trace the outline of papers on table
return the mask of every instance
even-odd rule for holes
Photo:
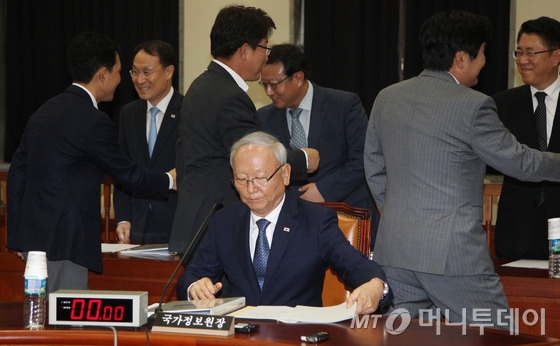
[[[281,306],[248,306],[229,315],[241,319],[274,320],[286,323],[331,323],[338,322],[350,319],[355,316],[356,308],[356,303],[349,309],[346,308],[346,302],[339,305],[328,307],[314,307],[299,305],[295,307]]]
[[[121,251],[129,249],[136,247],[138,247],[138,245],[132,244],[117,244],[107,243],[103,243],[101,244],[102,252],[107,252],[112,253]]]
[[[548,261],[546,260],[535,260],[521,259],[523,260],[519,260],[501,265],[504,266],[509,267],[526,268],[547,269],[548,269]]]
[[[119,254],[135,257],[156,259],[167,258],[175,256],[177,252],[170,252],[168,249],[168,243],[164,244],[148,244],[131,248],[119,252],[121,253]]]

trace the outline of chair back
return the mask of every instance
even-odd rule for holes
[[[345,236],[352,245],[369,257],[371,240],[371,210],[362,208],[356,208],[341,202],[327,202],[322,204],[337,211],[338,219],[338,223],[339,227]],[[350,291],[338,277],[332,269],[328,267],[325,277],[322,295],[323,306],[331,306],[343,303],[349,295]]]

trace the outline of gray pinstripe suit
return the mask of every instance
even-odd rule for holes
[[[460,313],[461,308],[507,308],[507,302],[490,258],[482,227],[482,190],[486,164],[520,180],[538,181],[542,179],[560,181],[560,155],[544,154],[519,144],[499,120],[494,102],[490,97],[460,84],[447,72],[425,70],[418,76],[389,87],[380,92],[374,104],[369,122],[364,154],[365,173],[370,189],[382,212],[373,258],[385,268],[389,282],[395,293],[395,307],[453,309]],[[399,284],[409,285],[410,276],[417,278],[416,287],[403,289]],[[414,305],[418,299],[427,301],[428,305]]]

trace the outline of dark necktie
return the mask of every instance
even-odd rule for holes
[[[148,142],[149,154],[151,158],[152,154],[155,144],[157,137],[157,115],[159,111],[160,110],[156,107],[152,107],[150,110],[151,114],[151,123],[149,133]]]
[[[292,149],[298,149],[307,147],[307,142],[304,129],[299,119],[300,114],[304,110],[300,108],[296,108],[289,111],[292,118],[291,134],[290,145]]]
[[[266,234],[266,229],[271,222],[263,218],[256,221],[259,230],[259,234],[257,240],[253,259],[253,263],[255,271],[261,290],[263,286],[265,277],[268,259],[270,249],[269,248],[268,240]]]
[[[545,98],[546,98],[547,94],[543,92],[536,92],[535,96],[539,102],[535,111],[535,117],[536,129],[538,141],[539,148],[542,152],[547,150],[547,126]],[[539,195],[538,204],[539,206],[543,204],[545,198],[543,189],[542,188]]]

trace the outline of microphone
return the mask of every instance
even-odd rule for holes
[[[149,317],[146,326],[149,330],[152,327],[157,315],[163,311],[162,306],[164,297],[168,288],[175,277],[179,269],[187,257],[187,255],[192,255],[191,250],[198,242],[199,236],[204,233],[211,218],[223,200],[223,196],[216,197],[216,199],[210,211],[207,215],[198,229],[194,237],[187,248],[167,283],[160,297],[160,300],[158,306],[154,311],[153,315]]]

